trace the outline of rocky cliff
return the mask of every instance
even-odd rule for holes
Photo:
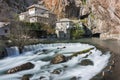
[[[119,31],[120,27],[120,0],[43,0],[45,5],[52,11],[56,13],[58,16],[59,17],[66,17],[70,18],[71,17],[75,17],[79,18],[81,13],[82,16],[83,15],[82,21],[90,28],[93,34],[100,33],[101,40],[102,39],[120,39],[120,29]],[[86,2],[84,5],[83,2],[86,1]],[[84,18],[86,19],[83,19]]]
[[[57,14],[58,18],[65,17],[69,17],[67,18],[74,17],[78,17],[79,11],[80,10],[81,0],[43,0],[43,1],[46,6],[47,7],[53,12],[56,14]]]
[[[101,39],[119,39],[120,41],[120,0],[88,0],[90,1],[86,4],[90,7],[91,7],[91,12],[92,10],[91,16],[90,14],[89,19],[88,23],[89,21],[89,26],[93,27],[92,28],[92,32],[94,33],[98,33],[102,34],[100,36]]]

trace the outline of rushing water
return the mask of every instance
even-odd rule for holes
[[[106,54],[103,54],[102,52],[95,48],[89,52],[88,52],[84,54],[79,55],[75,57],[74,57],[66,62],[57,64],[50,64],[50,60],[47,58],[52,58],[57,54],[62,54],[66,56],[69,56],[76,52],[78,52],[86,49],[93,48],[94,46],[86,44],[76,43],[57,43],[53,44],[42,44],[27,46],[25,46],[23,54],[16,57],[8,57],[2,60],[0,60],[0,80],[21,80],[21,77],[26,74],[31,74],[34,76],[30,77],[30,80],[40,80],[39,78],[42,76],[44,76],[44,79],[42,80],[69,80],[74,77],[75,77],[79,80],[89,80],[96,75],[103,69],[107,66],[108,61],[110,57],[110,55],[108,51]],[[30,62],[34,64],[35,66],[33,69],[27,70],[22,71],[11,74],[6,74],[5,72],[10,69],[12,68],[20,65],[26,63],[26,62]],[[94,65],[83,66],[78,63],[85,59],[90,59],[92,62],[93,60]],[[57,69],[60,69],[61,71],[61,73],[59,74],[53,74],[52,72]],[[89,54],[91,52],[93,53],[89,55],[89,56],[85,58],[85,56]],[[61,48],[65,46],[67,48]],[[46,50],[46,52],[43,52],[43,50]],[[59,50],[58,48],[59,46]],[[15,52],[14,50],[13,52]],[[11,56],[11,53],[10,54]],[[65,67],[66,66],[68,67]]]
[[[6,50],[8,54],[8,56],[19,56],[20,52],[19,54],[19,50],[18,47],[13,47],[9,48],[6,48]]]

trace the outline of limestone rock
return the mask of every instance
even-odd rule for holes
[[[29,80],[29,76],[28,75],[24,75],[22,78],[22,80]]]
[[[59,69],[56,69],[51,73],[55,74],[59,74],[63,71],[60,67]]]
[[[49,76],[41,75],[39,79],[37,80],[51,80]]]
[[[67,60],[67,59],[64,55],[60,54],[59,54],[55,56],[51,61],[52,64],[56,64],[60,63],[68,61]]]
[[[86,5],[90,5],[92,14],[89,16],[88,22],[89,22],[91,23],[87,25],[91,26],[93,34],[94,33],[101,33],[100,38],[103,39],[116,39],[120,40],[120,0],[89,0],[88,4]]]
[[[80,65],[85,66],[90,65],[94,65],[94,64],[91,60],[87,59],[83,60],[82,60],[80,64]]]
[[[73,77],[69,80],[80,80],[82,78],[80,77]]]
[[[33,64],[29,62],[21,65],[8,70],[7,73],[8,74],[9,74],[21,71],[30,69],[34,68],[34,64]]]
[[[62,17],[78,17],[79,12],[81,3],[82,3],[81,0],[43,0],[45,5],[46,5],[47,8],[56,14],[57,14],[57,16],[61,18]]]

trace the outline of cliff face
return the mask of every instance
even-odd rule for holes
[[[103,39],[119,39],[120,41],[120,0],[89,0],[88,4],[86,5],[89,5],[90,8],[91,6],[92,16],[89,17],[89,21],[87,22],[90,22],[89,25],[90,26],[92,27],[92,32],[95,33],[101,33],[100,37]]]
[[[84,4],[83,6],[82,1],[85,1],[83,0],[43,0],[45,5],[52,11],[58,15],[58,17],[69,17],[67,18],[73,17],[77,17],[78,19],[80,12],[83,15],[85,15],[91,12],[91,13],[87,18],[87,23],[84,23],[89,27],[90,27],[91,30],[93,34],[97,33],[101,33],[100,38],[105,39],[120,39],[120,0],[88,0],[86,1],[86,5]],[[86,21],[85,19],[84,22]]]
[[[0,21],[8,21],[16,17],[16,14],[22,12],[20,11],[24,11],[26,8],[27,7],[32,4],[38,1],[36,0],[0,0]]]
[[[58,18],[61,17],[59,18],[64,17],[69,17],[67,18],[72,17],[78,17],[79,12],[81,3],[81,0],[43,0],[43,1],[46,6],[47,7],[53,12],[56,14],[57,14]]]

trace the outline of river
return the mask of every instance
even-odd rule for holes
[[[10,51],[10,56],[7,57],[1,60],[0,61],[0,80],[21,80],[22,76],[26,74],[31,74],[30,80],[38,80],[42,77],[43,79],[40,80],[43,80],[69,80],[73,79],[74,80],[75,78],[78,80],[89,80],[102,71],[107,65],[109,61],[110,55],[109,51],[104,53],[95,47],[95,46],[87,44],[82,44],[78,42],[87,42],[91,40],[87,39],[83,40],[84,39],[77,41],[76,40],[74,44],[73,42],[75,41],[68,41],[65,43],[59,43],[43,44],[39,44],[35,45],[25,46],[24,51],[22,54],[18,55],[16,47],[12,47],[12,49],[15,48],[15,50],[13,50],[15,55],[11,56],[12,51],[11,53]],[[55,64],[51,64],[51,59],[55,57],[56,54],[61,54],[67,57],[67,56],[71,56],[74,53],[88,49],[90,48],[94,48],[95,49],[91,50],[90,51],[80,55],[78,55],[63,63]],[[15,73],[9,74],[7,74],[7,71],[10,69],[28,62],[30,62],[36,66],[33,69],[20,71]],[[85,65],[87,66],[80,65],[81,61],[88,59],[92,61],[93,63],[93,65]],[[54,70],[60,70],[60,73],[58,74],[53,74]],[[43,50],[47,51],[48,52],[43,52]],[[11,49],[8,49],[8,53],[9,51]]]

